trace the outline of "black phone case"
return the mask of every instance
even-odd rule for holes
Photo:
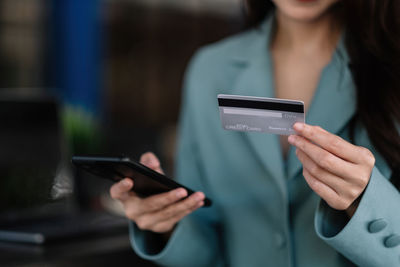
[[[134,186],[133,191],[143,197],[166,192],[180,187],[185,188],[190,196],[194,191],[155,171],[145,166],[126,157],[98,157],[76,156],[72,156],[72,163],[76,166],[94,175],[114,181],[119,181],[124,178],[128,177],[134,180]],[[212,202],[209,198],[205,198],[203,207],[211,206]]]

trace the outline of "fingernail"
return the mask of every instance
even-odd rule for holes
[[[124,179],[122,182],[123,185],[126,186],[130,186],[131,184],[131,183],[128,179]]]
[[[143,162],[141,162],[145,165],[149,165],[151,162],[151,161],[148,157],[144,157],[146,158],[143,158]]]
[[[176,192],[176,196],[179,198],[185,197],[187,195],[186,190],[182,189],[178,189]]]
[[[201,193],[196,193],[194,197],[196,201],[199,201],[204,199],[204,195]]]
[[[298,122],[293,125],[295,126],[293,126],[296,131],[302,131],[304,128],[304,124],[299,122]]]
[[[288,141],[290,144],[294,144],[294,143],[296,140],[296,136],[295,135],[291,135],[288,137]]]
[[[202,201],[198,203],[198,207],[202,207],[204,205],[204,201]]]

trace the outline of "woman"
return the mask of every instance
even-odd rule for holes
[[[396,186],[399,180],[400,152],[399,124],[400,118],[400,75],[399,2],[395,0],[272,0],[253,0],[246,3],[254,26],[246,32],[201,49],[192,60],[186,77],[177,164],[177,178],[185,185],[203,190],[183,199],[188,193],[181,189],[143,199],[128,191],[135,185],[132,180],[126,179],[111,188],[111,196],[123,202],[127,217],[133,221],[130,234],[133,247],[138,255],[164,265],[184,266],[400,266],[400,196]],[[299,99],[305,102],[308,124],[295,124],[296,136],[283,137],[254,133],[229,132],[221,129],[216,97],[218,93]],[[160,163],[152,153],[142,155],[141,162],[161,173]],[[198,209],[203,205],[204,194],[215,200],[212,208]]]

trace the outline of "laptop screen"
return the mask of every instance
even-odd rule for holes
[[[54,99],[47,97],[26,98],[5,96],[0,95],[0,216],[0,220],[7,214],[18,214],[59,201],[67,193],[71,191],[70,178],[63,167],[63,153],[61,125],[57,103]]]

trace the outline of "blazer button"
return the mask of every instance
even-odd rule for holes
[[[369,223],[368,227],[368,231],[371,233],[375,233],[379,232],[385,228],[387,226],[387,222],[383,219],[378,219]]]
[[[390,248],[395,247],[399,245],[400,245],[400,236],[395,234],[394,234],[390,236],[385,239],[384,242],[385,247]]]

